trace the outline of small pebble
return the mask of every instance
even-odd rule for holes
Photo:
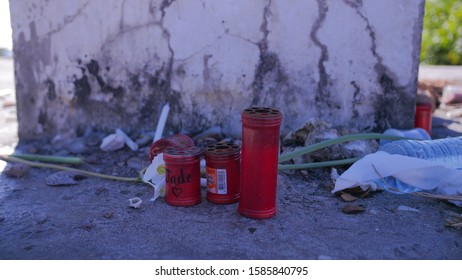
[[[87,149],[87,147],[83,138],[78,138],[74,140],[69,142],[66,146],[65,149],[74,154],[80,154],[84,153]]]
[[[34,245],[29,245],[22,248],[25,249],[23,250],[29,251],[33,249],[34,247]]]
[[[91,220],[90,219],[86,219],[82,221],[78,227],[79,228],[86,230],[89,230],[93,228],[94,226]]]
[[[37,218],[36,224],[37,223],[39,225],[41,225],[47,222],[48,220],[49,222],[50,217],[47,215],[43,215],[38,217]]]
[[[89,146],[98,146],[100,142],[101,143],[105,136],[102,133],[98,132],[92,132],[91,134],[85,137],[86,143]]]
[[[95,195],[99,196],[100,195],[104,193],[106,193],[110,191],[106,188],[104,187],[100,187],[95,190]]]
[[[354,204],[350,204],[342,208],[342,212],[346,214],[357,214],[361,213],[365,211],[365,208],[361,206]]]
[[[47,176],[46,180],[46,184],[50,186],[65,186],[76,185],[79,183],[76,179],[77,174],[72,172],[64,171],[60,171]]]
[[[9,163],[3,171],[7,177],[16,178],[20,178],[25,177],[28,173],[30,169],[30,166],[25,164],[17,163],[11,163],[10,165]]]
[[[113,212],[111,211],[106,211],[103,215],[103,217],[107,219],[111,219],[113,216]]]

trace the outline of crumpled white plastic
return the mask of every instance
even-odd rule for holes
[[[410,192],[419,191],[447,195],[455,195],[462,194],[462,171],[455,168],[437,163],[427,160],[389,153],[379,151],[368,155],[353,164],[351,167],[338,177],[335,183],[335,187],[332,192],[333,193],[349,188],[360,186],[364,191],[369,187],[374,191],[378,189],[388,189],[381,184],[383,178],[391,176],[404,183],[416,189],[401,189],[396,186],[390,186],[402,192]],[[462,206],[462,201],[450,201],[458,206]]]
[[[154,157],[151,163],[146,170],[143,176],[142,180],[147,183],[154,187],[154,196],[149,201],[154,201],[160,196],[165,196],[166,188],[165,163],[163,159],[163,152]],[[153,142],[155,142],[161,139],[163,132],[167,119],[170,108],[169,103],[168,103],[163,106],[160,118],[159,118]]]
[[[149,165],[144,174],[142,180],[147,183],[154,187],[154,196],[149,201],[154,201],[160,196],[165,196],[165,187],[166,183],[165,174],[165,163],[163,159],[163,152],[155,156],[151,164]]]

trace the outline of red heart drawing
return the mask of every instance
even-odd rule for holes
[[[179,187],[174,186],[173,188],[172,186],[172,193],[177,197],[181,196],[180,195],[183,191],[183,189]]]

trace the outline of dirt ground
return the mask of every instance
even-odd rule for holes
[[[237,204],[215,205],[203,199],[201,204],[191,207],[172,207],[161,198],[152,203],[153,188],[143,183],[125,183],[91,177],[76,176],[50,169],[32,169],[26,170],[12,170],[20,178],[10,178],[4,170],[0,175],[0,259],[293,259],[462,259],[462,230],[446,226],[445,222],[454,212],[460,214],[462,210],[451,203],[408,195],[397,195],[384,192],[377,192],[349,203],[331,193],[333,186],[329,169],[315,169],[304,172],[280,173],[278,177],[277,216],[267,220],[255,220],[242,217],[236,212]],[[80,168],[120,176],[137,176],[140,169],[148,163],[146,144],[137,153],[126,148],[108,154],[99,150],[100,134],[90,132],[86,137],[49,145],[42,143],[24,143],[17,148],[24,152],[56,153],[63,155],[78,155],[86,160]],[[0,58],[0,125],[1,133],[0,148],[13,147],[17,145],[14,93],[6,89],[12,89],[12,60]],[[459,119],[448,119],[445,110],[439,110],[434,117],[434,137],[462,136]],[[140,209],[129,207],[129,198],[138,197],[143,200]],[[350,205],[361,206],[365,211],[346,214],[344,208]],[[50,186],[55,182],[69,182],[67,186]]]

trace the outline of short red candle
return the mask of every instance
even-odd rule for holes
[[[202,149],[198,147],[181,147],[176,146],[167,148],[163,152],[163,158],[165,162],[166,190],[165,200],[168,204],[176,206],[192,206],[201,202],[200,173],[200,159],[202,155]]]
[[[151,163],[154,158],[154,157],[163,152],[166,148],[176,146],[187,146],[187,147],[195,145],[194,141],[188,136],[183,134],[178,134],[165,138],[160,139],[156,141],[151,145],[150,150],[150,154],[149,154]]]
[[[210,145],[205,148],[206,171],[207,183],[207,200],[216,204],[228,204],[237,202],[239,200],[240,190],[240,163],[241,155],[239,146],[225,143],[219,143]]]

